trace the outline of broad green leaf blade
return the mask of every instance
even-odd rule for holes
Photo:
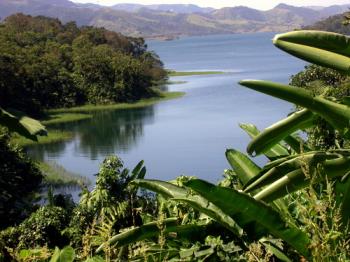
[[[207,201],[205,198],[198,195],[191,194],[190,190],[183,188],[177,186],[167,182],[155,180],[134,180],[133,184],[150,190],[160,194],[168,198],[175,199],[185,199],[192,207],[196,209],[200,212],[214,218],[219,223],[235,234],[239,236],[243,235],[243,229],[229,216],[219,208],[213,204]]]
[[[295,87],[272,82],[268,81],[254,80],[244,80],[239,83],[244,86],[262,93],[276,97],[290,102],[306,108],[322,117],[327,121],[335,128],[342,132],[343,134],[348,135],[350,124],[350,107],[330,101],[321,97],[314,97],[311,92],[306,90]]]
[[[350,97],[348,96],[344,97],[343,96],[341,103],[342,101],[342,104],[349,106],[350,106]]]
[[[257,178],[249,181],[244,189],[245,192],[250,192],[263,187],[272,183],[276,181],[292,171],[308,166],[309,167],[315,166],[320,163],[323,163],[325,160],[338,158],[340,156],[335,153],[328,153],[321,151],[322,152],[317,152],[310,154],[301,154],[291,159],[286,159],[286,160],[271,168],[266,172],[261,172]]]
[[[293,134],[284,138],[284,142],[285,141],[287,145],[289,145],[291,149],[295,151],[295,152],[299,154],[304,152],[308,152],[311,151],[309,147],[307,146],[305,141],[304,141],[299,137],[297,135],[293,135]]]
[[[131,172],[131,178],[129,179],[133,180],[137,178],[143,167],[144,163],[144,162],[142,159],[135,167]]]
[[[266,239],[262,239],[262,240],[258,241],[263,244],[266,248],[268,250],[277,257],[280,261],[287,262],[292,262],[292,260],[276,245],[273,242]]]
[[[139,227],[134,228],[127,231],[114,236],[106,243],[102,244],[96,251],[97,254],[102,251],[105,247],[107,245],[119,247],[133,243],[159,235],[160,231],[159,225],[162,223],[168,229],[178,226],[178,218],[169,218],[162,221],[157,221],[145,224]]]
[[[224,210],[228,214],[239,214],[243,219],[255,221],[256,222],[267,229],[271,235],[282,239],[306,257],[310,256],[308,248],[310,241],[306,234],[294,226],[288,225],[286,221],[283,220],[280,214],[265,204],[252,198],[248,195],[231,189],[216,186],[205,181],[199,180],[191,180],[185,183],[190,188]]]
[[[73,248],[69,246],[61,250],[60,249],[56,247],[53,255],[50,260],[50,262],[73,262],[75,257],[75,252]]]
[[[285,119],[282,120],[267,128],[252,140],[249,144],[247,148],[247,152],[251,155],[259,155],[267,151],[284,139],[289,135],[293,134],[297,130],[306,128],[312,126],[314,122],[315,116],[311,111],[305,109],[291,115]]]
[[[164,229],[165,233],[170,233],[175,232],[178,238],[182,238],[182,235],[187,236],[199,234],[205,230],[208,226],[208,224],[200,225],[193,224],[183,225],[178,225],[178,218],[169,218],[162,221],[157,221],[145,224],[139,227],[134,228],[122,233],[112,237],[108,242],[101,245],[96,251],[97,254],[102,251],[105,247],[107,245],[118,247],[124,246],[133,243],[154,237],[158,236],[160,233],[160,223],[164,224]]]
[[[285,147],[278,143],[264,153],[265,156],[271,160],[281,157],[290,155],[287,149]],[[257,127],[251,124],[240,124],[240,127],[253,139],[259,135],[261,133],[260,132],[257,128]]]
[[[349,74],[350,62],[350,41],[348,37],[344,35],[334,33],[319,31],[309,31],[297,31],[276,35],[273,42],[277,47],[290,54],[309,62],[334,69]]]
[[[319,183],[326,180],[327,177],[328,181],[337,177],[341,177],[350,172],[350,157],[338,157],[340,158],[316,162],[317,166],[310,167],[309,174],[305,174],[305,169],[298,169],[291,172],[277,180],[262,190],[254,196],[255,199],[260,200],[267,202],[270,202],[296,191],[306,187],[312,182],[314,183]],[[319,174],[320,170],[319,169],[320,166],[322,166],[322,172],[323,173]],[[314,179],[310,180],[311,176]]]
[[[37,137],[35,136],[42,135],[47,135],[47,132],[44,126],[38,121],[23,115],[23,113],[14,110],[12,114],[0,108],[0,125],[2,125],[8,128],[10,132],[16,132],[21,135],[27,138],[32,140],[37,141]]]
[[[144,179],[144,178],[146,174],[146,167],[143,167],[139,173],[138,174],[136,178],[139,179]]]
[[[257,175],[258,175],[261,169],[251,160],[245,155],[238,151],[233,149],[230,149],[226,151],[226,157],[233,170],[234,170],[237,175],[243,186],[250,180]]]

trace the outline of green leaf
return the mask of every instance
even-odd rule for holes
[[[135,167],[131,172],[131,180],[133,180],[137,178],[138,178],[139,175],[143,168],[144,162],[142,159]]]
[[[226,151],[226,157],[233,170],[234,170],[237,175],[243,186],[250,180],[257,175],[258,175],[261,169],[251,160],[245,155],[238,151],[233,149],[230,149]]]
[[[73,262],[75,257],[75,252],[73,248],[69,246],[61,250],[60,249],[56,247],[53,255],[50,260],[50,262]]]
[[[285,175],[268,186],[255,195],[254,194],[254,198],[258,200],[262,200],[266,202],[270,202],[296,191],[309,186],[311,182],[315,183],[319,183],[326,180],[326,179],[331,180],[338,177],[341,177],[350,172],[350,157],[341,157],[334,159],[322,160],[322,155],[320,159],[315,158],[313,163],[306,164],[305,166],[309,166],[310,168],[308,176],[307,177],[303,168],[292,171]]]
[[[291,159],[287,158],[283,162],[279,162],[278,165],[272,166],[268,169],[263,169],[268,172],[261,172],[258,177],[249,181],[244,189],[245,192],[250,192],[257,189],[261,188],[274,182],[281,178],[287,174],[295,170],[300,169],[307,166],[311,167],[323,162],[328,159],[334,159],[339,157],[339,155],[335,153],[327,153],[322,151],[320,152],[316,152],[304,154],[297,155]]]
[[[10,132],[16,132],[21,135],[27,138],[32,140],[37,141],[37,136],[40,135],[47,135],[47,132],[44,126],[38,121],[33,119],[26,116],[22,113],[18,111],[14,111],[14,110],[10,113],[0,108],[0,125],[2,125],[8,128]]]
[[[309,62],[334,69],[349,74],[350,72],[350,47],[350,40],[347,36],[339,34],[319,31],[305,31],[297,31],[276,35],[273,42],[277,47],[290,54]]]
[[[267,128],[253,139],[248,145],[247,152],[251,155],[259,155],[271,149],[281,141],[298,130],[306,128],[312,126],[314,122],[315,116],[313,113],[306,109],[305,109],[291,115],[285,119],[282,120]]]
[[[292,262],[292,260],[276,245],[271,241],[270,241],[267,239],[263,239],[259,241],[259,242],[263,244],[267,250],[268,250],[277,257],[280,261],[287,262]]]
[[[252,198],[248,195],[228,188],[219,187],[202,180],[191,180],[185,183],[186,185],[210,201],[224,210],[228,215],[235,215],[239,214],[241,218],[247,221],[254,221],[267,229],[270,234],[285,241],[307,258],[310,254],[308,248],[310,241],[306,234],[294,226],[288,225],[286,221],[283,220],[280,214],[265,204]]]
[[[305,152],[311,151],[311,149],[307,146],[305,141],[304,141],[299,137],[297,135],[291,134],[284,138],[284,140],[291,148],[293,150],[297,153],[299,154]],[[302,149],[301,147],[302,144]]]
[[[348,136],[350,119],[350,107],[325,99],[321,97],[314,97],[312,93],[306,90],[295,87],[272,82],[268,81],[254,80],[244,80],[239,83],[244,86],[257,91],[263,93],[282,99],[306,108],[322,117],[328,122],[335,128],[342,132],[344,135]]]
[[[271,160],[273,160],[280,157],[286,156],[290,155],[289,154],[288,150],[285,147],[278,143],[264,153],[264,155],[270,159]],[[251,124],[240,124],[240,127],[253,139],[257,137],[260,133],[260,132],[257,128],[257,127]]]
[[[164,233],[176,233],[176,237],[180,239],[184,236],[187,238],[192,235],[197,235],[202,233],[200,232],[205,232],[206,228],[210,225],[206,224],[200,225],[195,224],[179,225],[179,222],[177,218],[169,218],[162,221],[156,221],[142,225],[142,226],[131,229],[127,231],[114,236],[107,242],[101,245],[96,251],[97,254],[102,251],[106,245],[114,246],[115,247],[121,247],[133,243],[147,239],[159,236],[160,232],[160,225],[163,224],[164,226]]]
[[[87,262],[105,262],[105,258],[104,260],[103,258],[99,256],[95,256],[91,258],[89,258],[86,260],[84,261]]]
[[[241,236],[243,233],[243,229],[230,217],[225,214],[221,209],[209,202],[203,197],[191,193],[190,190],[177,186],[167,182],[155,180],[136,180],[132,183],[139,186],[155,192],[164,196],[171,199],[176,199],[180,200],[185,201],[193,207],[199,211],[211,217],[214,217],[216,221],[238,236]]]

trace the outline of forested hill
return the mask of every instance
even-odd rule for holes
[[[344,24],[345,18],[345,16],[350,13],[346,13],[342,14],[336,15],[320,21],[310,26],[305,27],[305,29],[318,30],[333,32],[349,35],[350,35],[350,25],[348,25]]]
[[[0,25],[0,108],[19,108],[33,115],[39,114],[43,109],[74,106],[89,103],[97,104],[130,101],[148,96],[153,92],[150,88],[153,82],[164,78],[165,74],[162,63],[154,53],[147,51],[147,47],[143,39],[126,37],[118,33],[99,28],[89,27],[79,27],[73,22],[63,24],[59,20],[45,17],[33,17],[21,14],[16,14],[7,18]]]

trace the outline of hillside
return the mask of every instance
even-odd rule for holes
[[[349,35],[350,35],[350,26],[348,25],[344,25],[345,15],[346,13],[342,14],[336,15],[320,21],[310,26],[305,27],[304,29],[317,30],[319,30],[333,32]]]
[[[91,4],[77,4],[67,0],[2,0],[0,3],[0,17],[3,19],[12,14],[20,12],[32,15],[42,15],[57,18],[64,22],[76,21],[79,26],[84,25],[103,27],[109,30],[120,32],[129,36],[157,37],[162,36],[195,35],[234,33],[262,32],[271,31],[277,32],[290,30],[311,24],[326,17],[346,11],[347,6],[333,6],[325,8],[315,7],[296,7],[284,4],[281,4],[270,10],[266,11],[262,11],[242,6],[236,7],[228,7],[220,9],[202,8],[195,5],[153,5],[119,4],[111,7],[107,7]]]

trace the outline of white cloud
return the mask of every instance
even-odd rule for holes
[[[122,1],[114,0],[73,0],[74,2],[87,3],[96,3],[102,5],[113,5],[119,3],[129,3],[152,4],[195,4],[201,6],[209,6],[218,8],[228,6],[235,6],[242,5],[251,7],[259,9],[268,9],[272,8],[281,2],[297,6],[319,5],[323,6],[327,6],[337,4],[350,4],[350,0],[279,0],[272,0],[268,1],[264,0],[223,0],[219,1],[209,0],[169,0],[165,1],[159,0],[120,0]]]

